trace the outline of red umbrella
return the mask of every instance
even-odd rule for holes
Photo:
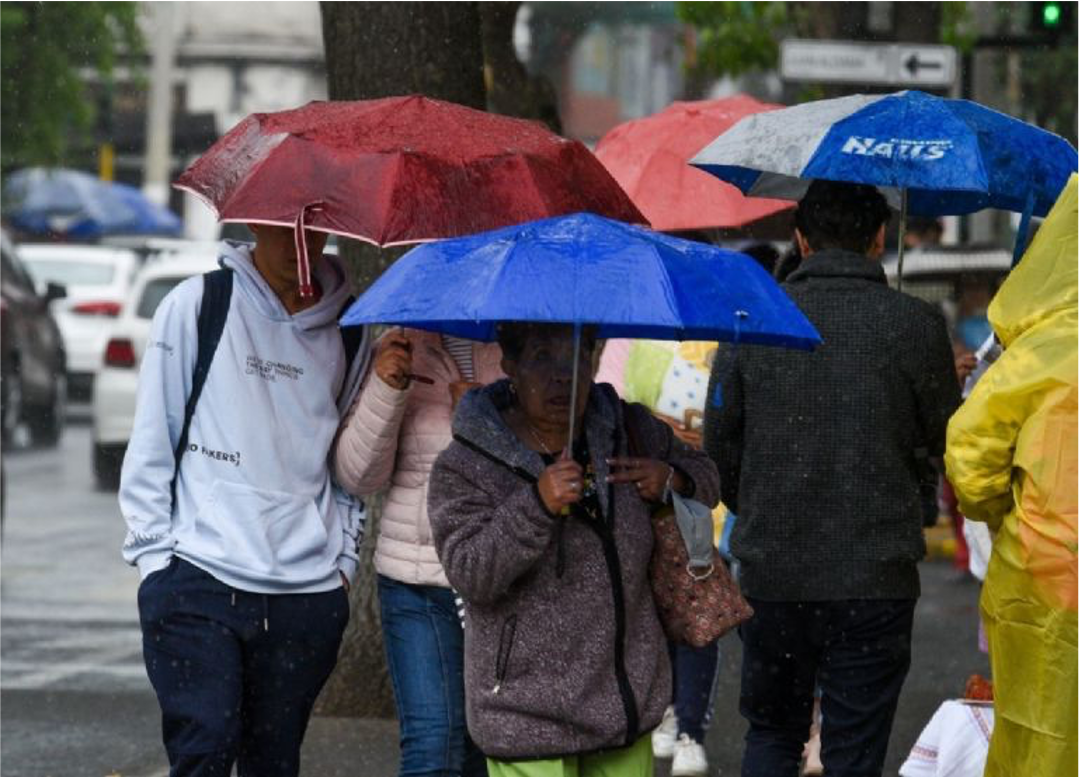
[[[219,140],[178,179],[175,185],[204,199],[221,221],[277,224],[296,227],[302,293],[309,282],[304,241],[299,238],[305,228],[348,236],[384,246],[462,236],[545,217],[588,211],[628,222],[648,223],[627,196],[585,145],[557,136],[536,122],[501,116],[415,95],[353,102],[313,102],[298,109],[250,115]]]
[[[658,113],[618,125],[603,136],[596,149],[596,155],[630,196],[655,229],[665,231],[739,227],[791,207],[790,201],[745,197],[738,189],[688,164],[689,159],[744,116],[784,107],[760,102],[747,95],[715,100],[673,103]]]

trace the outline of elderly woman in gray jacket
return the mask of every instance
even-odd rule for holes
[[[642,406],[622,404],[609,384],[592,385],[594,339],[586,331],[580,354],[577,438],[567,447],[573,360],[572,328],[558,325],[506,324],[499,331],[507,379],[465,395],[454,418],[454,441],[437,459],[431,475],[428,504],[436,548],[448,579],[466,602],[465,672],[466,704],[470,733],[488,758],[489,774],[534,777],[564,773],[639,776],[652,775],[652,751],[647,733],[659,723],[671,693],[666,643],[653,603],[647,570],[652,550],[651,511],[674,490],[714,507],[718,500],[718,474],[708,457],[681,442]],[[627,421],[633,430],[637,455],[629,455]]]

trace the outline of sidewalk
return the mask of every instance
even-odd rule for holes
[[[394,777],[398,765],[398,736],[396,720],[356,718],[313,717],[310,723],[303,747],[301,764],[303,777]]]

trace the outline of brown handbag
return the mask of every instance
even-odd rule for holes
[[[691,567],[687,545],[677,520],[675,508],[670,505],[661,505],[652,511],[654,545],[649,567],[649,574],[655,605],[666,634],[670,640],[700,647],[711,643],[752,616],[753,612],[715,547],[711,545],[711,562],[705,567]],[[630,414],[626,412],[625,419],[630,455],[648,458],[648,453],[641,448]]]

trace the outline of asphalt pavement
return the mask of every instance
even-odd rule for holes
[[[160,742],[158,709],[142,665],[136,606],[137,575],[118,556],[124,532],[114,493],[95,492],[91,475],[89,429],[84,423],[68,426],[58,449],[5,451],[6,510],[0,554],[0,776],[9,777],[164,777],[168,765]],[[913,665],[902,695],[891,741],[885,774],[894,776],[925,723],[943,700],[961,695],[966,677],[973,672],[988,673],[987,658],[977,651],[977,585],[953,581],[949,563],[939,560],[922,564],[923,595],[916,610]],[[302,772],[305,777],[391,777],[396,773],[397,734],[394,720],[313,718],[304,747]],[[705,739],[713,775],[737,775],[745,726],[736,709],[740,645],[734,635],[724,638],[714,720]],[[656,775],[667,775],[667,764],[659,763]],[[812,574],[812,561],[807,559],[806,574]]]

